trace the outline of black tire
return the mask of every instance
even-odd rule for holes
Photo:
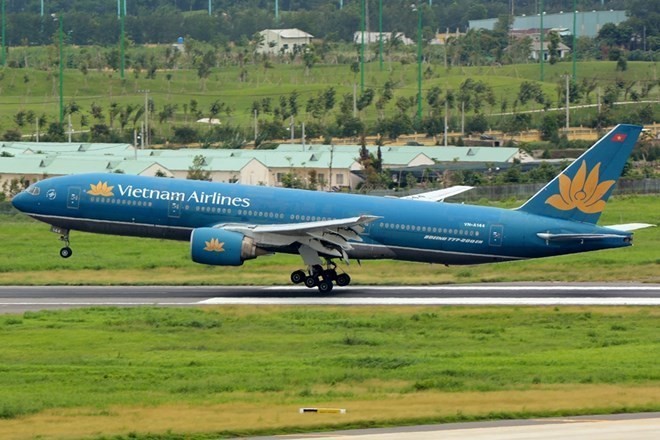
[[[345,273],[344,273],[337,275],[336,282],[338,286],[346,286],[350,284],[351,279],[349,275]]]
[[[60,256],[65,259],[70,257],[72,254],[72,249],[69,247],[64,247],[60,249]]]
[[[299,284],[305,281],[306,275],[302,270],[298,270],[291,273],[291,281],[295,284]]]
[[[337,274],[336,270],[332,269],[328,269],[324,271],[323,274],[324,279],[331,281],[335,281],[337,278]]]
[[[318,283],[318,289],[321,294],[327,294],[331,292],[333,288],[333,285],[331,281],[325,280],[323,280]]]
[[[315,277],[309,276],[305,278],[304,283],[306,287],[311,288],[317,286],[318,282],[317,278]]]

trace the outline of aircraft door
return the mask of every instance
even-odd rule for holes
[[[78,209],[79,207],[80,201],[81,187],[68,187],[67,204],[67,208],[74,209]]]
[[[180,218],[181,212],[181,201],[171,200],[168,203],[168,217],[171,218]]]
[[[491,225],[490,229],[489,242],[489,246],[498,246],[498,247],[502,245],[503,237],[503,225]]]

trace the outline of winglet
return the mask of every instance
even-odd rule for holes
[[[641,126],[625,124],[619,124],[584,153],[580,157],[518,209],[525,212],[550,217],[596,224],[633,148],[642,130]]]

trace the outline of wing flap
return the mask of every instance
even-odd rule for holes
[[[336,231],[338,233],[345,234],[351,238],[364,231],[364,225],[381,218],[377,216],[365,215],[360,216],[340,219],[293,223],[262,225],[225,225],[220,227],[249,235],[247,234],[275,234],[292,235],[296,236],[312,232]]]
[[[228,224],[215,226],[231,231],[238,232],[255,240],[258,246],[271,247],[281,247],[293,245],[297,243],[301,245],[301,249],[308,249],[301,253],[305,261],[316,261],[319,255],[330,257],[339,257],[348,263],[348,256],[346,251],[353,249],[349,241],[362,241],[361,235],[365,230],[365,226],[381,217],[369,215],[360,215],[362,216],[339,219],[295,223],[262,225]],[[311,254],[317,254],[316,258]]]

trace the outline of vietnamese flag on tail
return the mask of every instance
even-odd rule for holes
[[[618,133],[614,135],[611,140],[614,142],[624,142],[627,136],[627,135],[622,133]]]

